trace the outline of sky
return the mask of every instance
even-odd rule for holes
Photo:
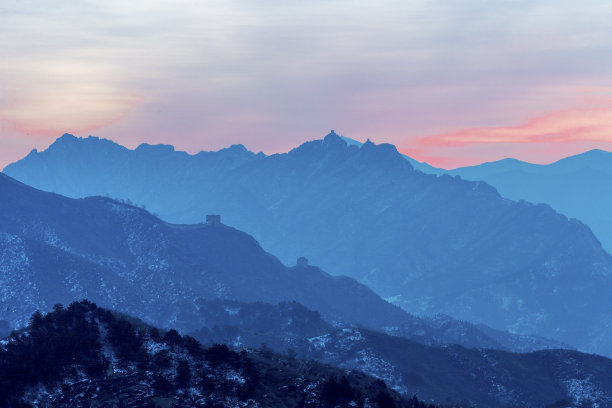
[[[436,166],[450,168],[511,157],[542,164],[594,148],[612,149],[612,2],[605,0],[582,2],[559,0],[361,0],[198,0],[99,1],[3,0],[0,4],[0,168],[26,155],[33,148],[43,149],[64,133],[105,137],[132,148],[143,142],[169,144],[192,153],[242,143],[252,151],[285,152],[307,140],[322,138],[331,129],[352,139],[394,143],[401,152]]]

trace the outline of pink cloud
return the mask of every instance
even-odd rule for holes
[[[474,128],[462,129],[419,138],[416,144],[426,151],[438,147],[462,147],[471,145],[509,143],[563,143],[583,141],[612,142],[612,108],[603,108],[599,109],[582,109],[559,111],[535,118],[517,126]]]
[[[402,152],[417,159],[440,167],[447,168],[476,164],[485,161],[498,160],[507,156],[538,163],[550,162],[565,156],[582,152],[592,148],[610,148],[612,144],[612,106],[590,109],[572,109],[556,111],[531,119],[519,125],[511,126],[464,128],[416,138],[412,140],[414,147],[399,146]]]

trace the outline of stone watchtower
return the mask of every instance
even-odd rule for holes
[[[209,225],[221,225],[221,215],[212,214],[208,214],[207,216],[206,214],[206,224]]]
[[[307,267],[308,265],[308,259],[304,257],[299,257],[297,260],[297,264],[295,264],[299,267]]]

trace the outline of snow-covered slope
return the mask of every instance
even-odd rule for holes
[[[359,372],[349,372],[314,362],[298,361],[281,356],[252,350],[235,351],[219,344],[204,348],[193,338],[184,337],[172,330],[164,333],[124,316],[117,316],[88,302],[72,303],[67,309],[56,307],[52,314],[33,316],[30,327],[0,345],[0,407],[72,408],[77,407],[232,407],[285,407],[300,406],[318,408],[340,405],[368,408],[419,408],[419,402],[402,399],[382,383]]]
[[[204,343],[222,342],[239,347],[256,347],[263,344],[279,352],[290,350],[295,357],[302,359],[313,359],[351,370],[359,370],[385,381],[388,386],[405,395],[416,394],[422,398],[440,403],[452,401],[469,401],[473,406],[486,407],[606,406],[612,402],[612,360],[567,350],[554,350],[520,354],[487,349],[468,349],[458,346],[432,347],[379,332],[343,325],[330,325],[323,321],[318,314],[294,303],[285,303],[277,305],[253,304],[223,301],[203,302],[199,308],[206,326],[192,334]]]

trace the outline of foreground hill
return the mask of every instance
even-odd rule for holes
[[[263,245],[287,263],[302,255],[329,272],[355,277],[408,311],[427,314],[443,313],[458,318],[518,332],[550,336],[584,349],[612,355],[612,326],[609,313],[612,308],[612,260],[586,225],[555,212],[548,206],[507,200],[486,183],[465,181],[447,175],[438,177],[417,171],[390,145],[349,146],[333,132],[323,140],[308,142],[286,154],[268,156],[251,153],[241,146],[191,156],[167,146],[143,145],[132,151],[107,140],[64,136],[43,153],[35,151],[6,171],[37,187],[77,197],[101,193],[133,200],[172,222],[199,222],[206,213],[220,213],[230,224],[253,233]]]
[[[540,165],[509,159],[456,169],[449,172],[470,180],[482,180],[496,187],[502,196],[512,199],[547,203],[560,212],[570,217],[574,217],[586,223],[600,240],[608,252],[612,252],[612,214],[609,210],[612,206],[612,153],[600,150],[592,150],[581,154],[569,157],[547,165]]]
[[[298,361],[269,353],[250,351],[237,352],[218,344],[204,349],[194,338],[181,336],[173,330],[163,333],[154,328],[138,324],[84,301],[71,304],[66,310],[57,305],[53,313],[43,316],[35,313],[27,330],[15,334],[0,344],[0,407],[167,407],[324,407],[343,406],[381,408],[425,408],[424,404],[415,399],[402,399],[381,382],[358,372],[349,372],[313,362]]]
[[[415,394],[438,403],[463,401],[474,407],[530,407],[561,406],[566,407],[583,406],[604,407],[612,404],[612,360],[568,350],[554,350],[523,354],[511,353],[487,349],[468,349],[458,346],[430,347],[408,340],[368,330],[328,324],[316,313],[294,303],[272,305],[259,303],[251,304],[218,300],[201,303],[199,309],[207,326],[192,334],[205,345],[222,342],[238,347],[259,347],[263,344],[278,352],[288,353],[301,359],[312,359],[351,370],[358,370],[384,380],[387,385],[405,395]]]
[[[53,312],[45,316],[35,312],[28,327],[0,343],[0,406],[23,407],[127,406],[132,407],[239,407],[389,407],[425,408],[424,404],[414,398],[406,399],[388,389],[385,384],[389,379],[396,388],[433,396],[445,406],[480,407],[607,407],[612,401],[612,380],[608,374],[612,368],[612,360],[568,351],[549,351],[523,355],[487,350],[469,350],[456,346],[436,348],[365,330],[339,328],[327,334],[305,339],[291,338],[295,330],[285,334],[285,341],[299,340],[300,355],[280,356],[265,346],[259,350],[240,342],[240,336],[230,347],[216,343],[203,347],[192,337],[182,336],[174,330],[162,331],[127,316],[115,314],[85,300],[65,308],[56,305]],[[316,319],[311,312],[296,305],[286,304],[278,307],[277,313],[296,318],[291,327],[302,325],[299,331],[308,332]],[[242,324],[233,328],[248,335],[248,324],[262,308],[275,306],[237,304],[229,301],[230,316],[241,314]],[[361,368],[383,374],[384,382],[360,373]],[[337,368],[301,358],[313,358],[344,366]],[[270,322],[270,326],[281,328],[285,321]],[[301,343],[309,343],[308,348],[301,349]],[[244,310],[234,313],[237,306]]]
[[[395,333],[430,344],[457,343],[473,347],[493,347],[514,350],[558,347],[558,343],[535,338],[525,339],[505,333],[499,338],[469,324],[453,321],[439,325],[417,318],[383,300],[365,286],[349,278],[331,276],[316,267],[305,265],[288,268],[273,256],[265,252],[251,236],[222,224],[173,225],[165,223],[142,209],[106,198],[96,197],[76,200],[36,190],[0,173],[0,319],[8,321],[12,327],[21,327],[36,309],[47,311],[56,303],[66,303],[86,297],[100,304],[138,317],[162,327],[175,327],[182,330],[193,330],[202,327],[198,304],[201,300],[217,298],[264,302],[297,301],[321,313],[330,322],[338,321]]]

